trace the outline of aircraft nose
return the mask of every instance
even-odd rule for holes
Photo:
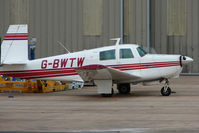
[[[183,63],[181,64],[186,65],[190,63],[194,61],[193,60],[191,57],[186,56],[182,56],[182,60],[181,58],[182,62]]]

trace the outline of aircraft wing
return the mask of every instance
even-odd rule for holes
[[[116,69],[102,65],[87,65],[89,66],[84,66],[76,69],[77,72],[84,81],[97,80],[121,80],[119,81],[124,80],[135,79],[139,79],[139,76],[132,74],[130,74],[126,72],[120,71]]]

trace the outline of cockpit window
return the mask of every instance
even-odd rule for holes
[[[100,52],[100,60],[110,60],[115,59],[115,49],[111,50],[103,51]]]
[[[141,47],[137,47],[137,50],[140,56],[142,57],[146,55],[147,54],[146,51],[144,51]]]
[[[120,49],[120,59],[133,58],[135,57],[133,55],[131,49],[127,48],[128,49]]]

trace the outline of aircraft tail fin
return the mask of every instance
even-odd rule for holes
[[[6,34],[3,40],[1,47],[1,64],[26,64],[28,60],[28,26],[26,25],[10,25]]]

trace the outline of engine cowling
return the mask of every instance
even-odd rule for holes
[[[181,68],[183,65],[186,65],[194,61],[193,60],[193,59],[187,56],[182,56],[182,54],[179,58]]]

